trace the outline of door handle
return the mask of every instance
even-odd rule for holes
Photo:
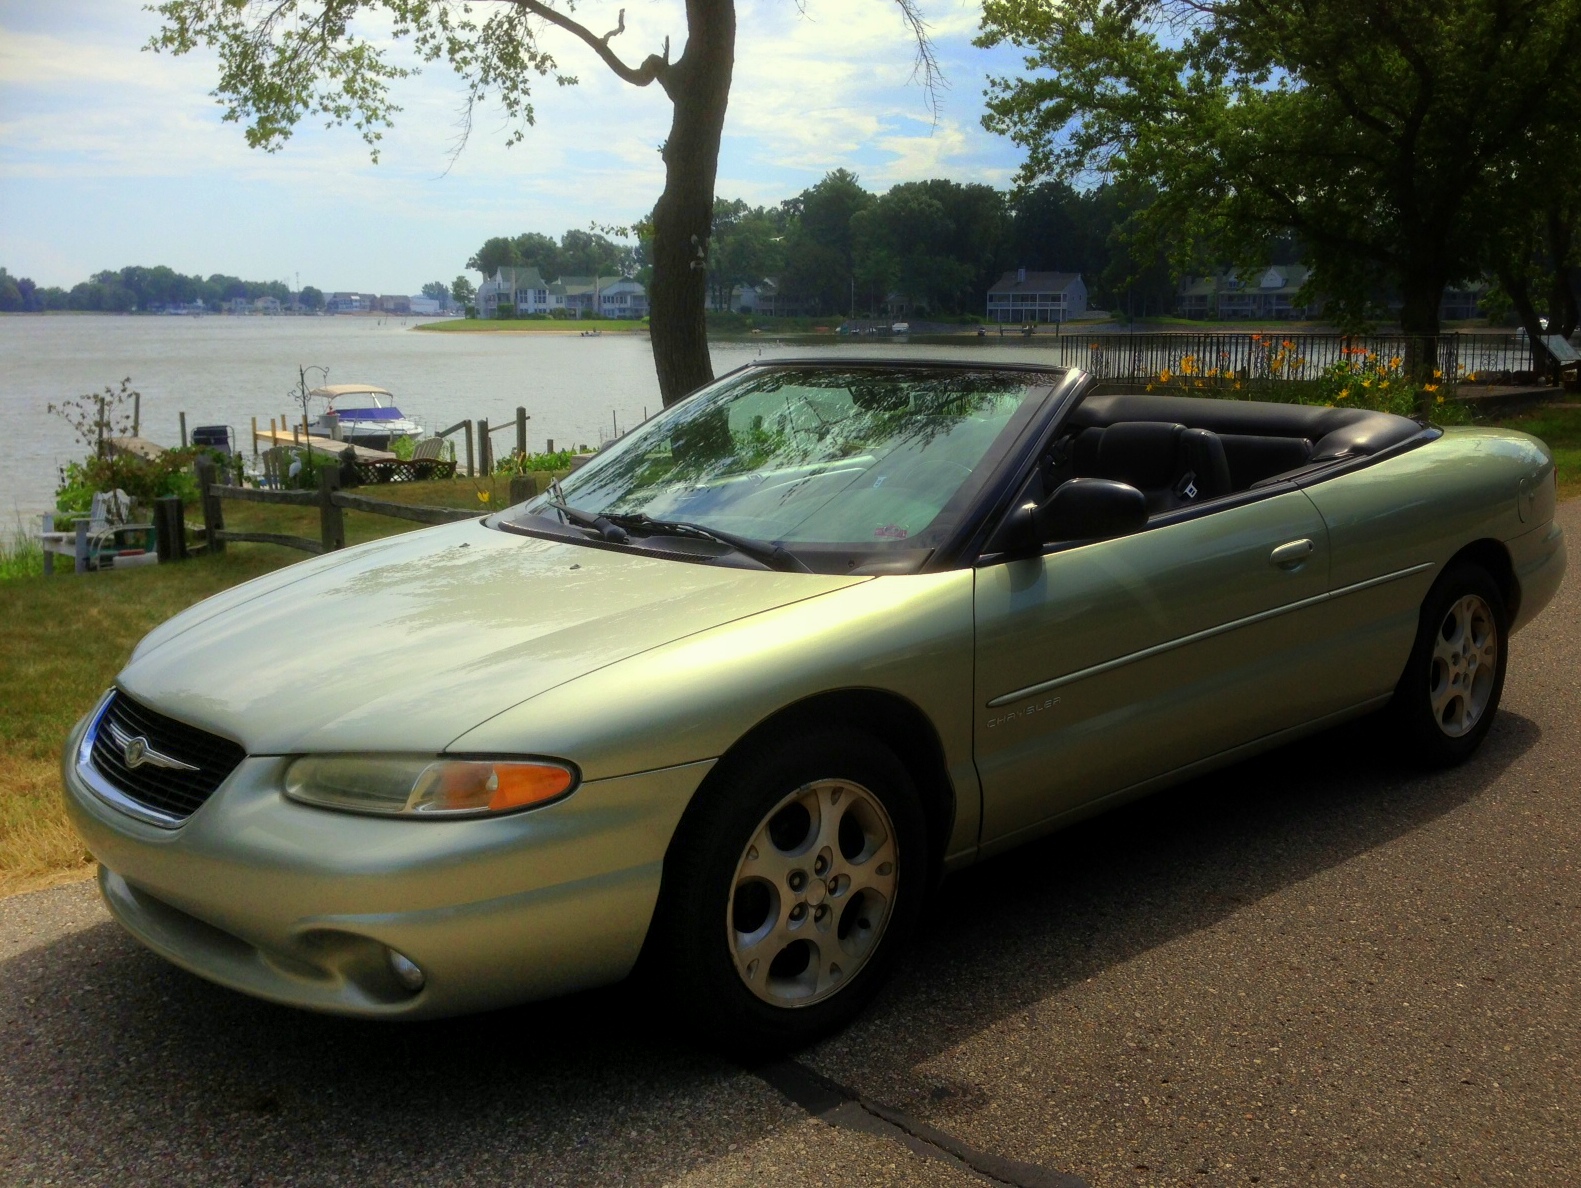
[[[1288,542],[1275,547],[1270,554],[1270,562],[1277,567],[1284,569],[1294,569],[1307,560],[1314,553],[1314,542],[1307,537],[1299,540]]]

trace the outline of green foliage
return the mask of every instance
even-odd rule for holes
[[[25,310],[26,304],[22,291],[16,278],[11,277],[4,268],[0,268],[0,312],[21,312]]]
[[[1025,76],[991,78],[988,127],[1014,138],[1028,153],[1020,179],[1106,177],[1159,196],[1146,210],[1146,239],[1166,245],[1180,267],[1205,253],[1244,264],[1267,258],[1276,239],[1292,232],[1303,242],[1335,315],[1359,318],[1388,286],[1403,297],[1402,323],[1409,332],[1434,333],[1444,285],[1484,269],[1518,193],[1544,190],[1551,161],[1577,158],[1581,135],[1571,114],[1581,98],[1581,0],[1400,0],[1386,4],[1331,0],[1291,6],[1250,0],[1071,0],[1057,5],[1023,0],[985,0],[982,46],[1012,43],[1027,52]],[[1533,152],[1534,136],[1554,151]]]
[[[94,494],[119,490],[146,506],[159,496],[178,495],[187,503],[196,502],[200,493],[191,467],[199,456],[211,456],[222,466],[231,464],[226,457],[200,447],[167,450],[152,460],[129,454],[87,458],[80,462],[68,463],[60,469],[60,480],[56,493],[56,510],[68,513],[87,513],[90,509]]]
[[[535,267],[549,283],[570,276],[629,276],[637,269],[632,246],[616,242],[601,232],[573,230],[565,231],[558,243],[548,235],[528,231],[515,237],[495,237],[488,239],[468,261],[467,266],[490,278],[502,267]]]
[[[474,287],[465,275],[458,275],[452,283],[450,289],[450,294],[453,301],[464,307],[471,307],[475,300],[476,292]]]
[[[578,452],[569,448],[557,451],[521,454],[514,451],[504,457],[495,459],[493,472],[496,477],[569,470],[572,457]]]
[[[39,575],[43,572],[41,543],[36,535],[25,527],[18,518],[8,538],[0,538],[0,581]]]
[[[325,304],[325,297],[322,291],[313,286],[303,286],[298,296],[299,301],[305,308],[313,310],[321,310]]]
[[[850,308],[852,280],[856,272],[852,225],[853,217],[872,203],[875,197],[861,186],[858,176],[844,169],[836,169],[784,205],[788,217],[785,276],[778,278],[787,292],[811,302],[813,309],[821,313],[846,311]],[[865,306],[871,294],[863,293]]]
[[[928,315],[979,307],[989,285],[997,278],[1005,216],[1003,196],[989,186],[935,180],[897,185],[850,219],[857,285],[870,294],[870,304],[878,304],[892,292]]]
[[[744,201],[716,198],[708,257],[708,284],[715,309],[729,309],[735,287],[754,285],[781,273],[785,264],[783,212],[748,206]]]
[[[406,461],[411,459],[415,451],[415,441],[409,437],[396,437],[389,443],[389,449],[399,460]]]
[[[315,116],[334,126],[354,125],[377,161],[379,141],[399,109],[390,96],[391,83],[416,73],[416,68],[393,65],[386,49],[391,42],[410,42],[420,63],[447,61],[465,83],[468,108],[486,97],[501,106],[514,125],[507,142],[516,143],[535,119],[530,94],[533,78],[546,76],[562,86],[576,83],[537,42],[537,20],[527,8],[512,4],[493,8],[487,18],[476,19],[469,8],[434,0],[293,0],[281,4],[259,0],[165,0],[153,7],[163,21],[147,48],[180,56],[206,46],[220,55],[220,78],[214,94],[225,109],[225,120],[242,124],[249,146],[277,152],[304,117]],[[377,37],[362,36],[362,28],[379,28]]]

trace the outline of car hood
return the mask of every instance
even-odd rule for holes
[[[867,579],[771,572],[655,558],[502,532],[471,521],[394,537],[291,567],[196,605],[157,629],[140,645],[116,682],[129,694],[166,714],[237,739],[253,754],[346,750],[438,751],[485,719],[557,685],[662,644],[753,614],[832,591]]]

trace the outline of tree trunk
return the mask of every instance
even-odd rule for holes
[[[1558,202],[1551,205],[1547,213],[1548,253],[1551,267],[1549,301],[1549,332],[1568,338],[1576,329],[1581,317],[1571,276],[1576,228],[1574,222]]]
[[[1529,350],[1534,372],[1541,372],[1547,379],[1549,355],[1540,345],[1540,338],[1544,334],[1525,274],[1519,267],[1501,267],[1498,271],[1498,279],[1509,297],[1528,336]]]
[[[661,397],[666,408],[713,379],[706,332],[707,263],[718,157],[732,76],[736,24],[733,0],[687,0],[688,40],[683,55],[661,80],[674,105],[671,129],[663,151],[667,182],[653,214],[653,270],[650,291],[650,331]]]
[[[1408,273],[1403,279],[1403,302],[1400,315],[1401,328],[1407,339],[1404,363],[1407,377],[1419,387],[1417,410],[1422,416],[1430,413],[1434,402],[1433,394],[1420,389],[1434,383],[1439,364],[1440,305],[1447,282],[1435,273],[1424,270],[1413,275]]]

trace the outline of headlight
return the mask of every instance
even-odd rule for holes
[[[285,774],[285,793],[292,799],[312,805],[355,812],[428,817],[478,816],[515,811],[544,804],[568,794],[576,786],[577,774],[567,765],[537,760],[448,759],[429,756],[333,755],[304,757],[292,763]]]

